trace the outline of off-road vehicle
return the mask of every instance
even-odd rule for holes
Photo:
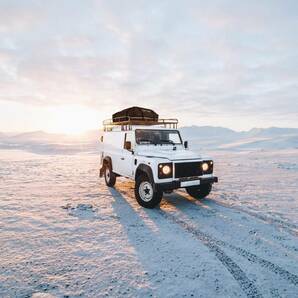
[[[112,187],[115,185],[117,177],[122,176],[135,180],[135,195],[136,199],[141,206],[148,208],[152,208],[159,204],[162,198],[164,192],[170,192],[179,188],[185,188],[188,194],[195,198],[200,199],[205,197],[210,193],[213,183],[218,181],[217,177],[213,176],[213,161],[209,158],[203,158],[197,153],[189,150],[187,141],[183,142],[179,130],[177,129],[178,119],[159,119],[158,115],[153,110],[137,107],[132,107],[114,114],[111,119],[103,121],[103,132],[101,138],[101,158],[100,177],[104,177],[107,186]]]

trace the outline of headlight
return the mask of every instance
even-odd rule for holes
[[[171,171],[171,170],[170,166],[166,165],[162,167],[162,171],[164,175],[169,175]]]
[[[208,163],[206,162],[205,161],[202,165],[202,169],[204,172],[208,171],[209,167]]]
[[[164,164],[159,164],[158,167],[158,178],[160,179],[167,178],[171,178],[172,176],[172,163],[162,163]]]

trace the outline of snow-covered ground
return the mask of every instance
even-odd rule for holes
[[[104,296],[124,297],[298,297],[298,150],[241,152],[214,152],[216,173],[221,180],[207,200],[196,201],[181,191],[165,196],[159,209],[149,210],[141,208],[135,201],[133,193],[133,183],[119,178],[115,189],[105,187],[103,180],[98,178],[98,157],[94,155],[37,155],[21,151],[1,150],[0,155],[0,297],[100,297]]]

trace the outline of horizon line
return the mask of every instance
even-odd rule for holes
[[[33,133],[37,133],[37,132],[49,134],[72,135],[82,135],[92,131],[102,131],[102,128],[94,129],[90,128],[81,132],[72,132],[74,133],[66,132],[62,132],[47,130],[40,129],[34,130],[14,131],[5,131],[1,130],[0,133],[7,134],[18,134]],[[200,127],[219,128],[228,129],[235,132],[248,132],[255,129],[269,129],[273,128],[284,129],[298,129],[298,127],[284,127],[278,126],[258,127],[253,127],[249,129],[243,130],[236,130],[232,128],[224,126],[204,125],[186,125],[178,127],[178,130],[182,128]]]

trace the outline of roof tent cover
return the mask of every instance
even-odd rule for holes
[[[123,110],[116,113],[112,115],[112,118],[114,123],[132,120],[152,121],[158,121],[158,114],[153,111],[153,110],[140,107],[135,107],[135,106]]]

